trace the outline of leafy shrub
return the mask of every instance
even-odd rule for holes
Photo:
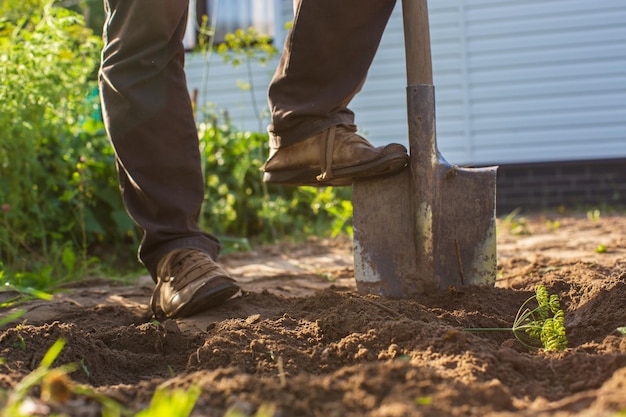
[[[247,237],[264,242],[291,237],[301,237],[311,235],[337,234],[342,232],[351,233],[352,206],[350,200],[351,188],[282,187],[263,183],[261,168],[269,152],[267,133],[236,131],[224,116],[221,121],[215,114],[198,124],[206,181],[205,203],[202,214],[202,227],[220,236]]]
[[[83,277],[95,262],[94,254],[102,255],[110,262],[112,254],[127,260],[132,259],[138,242],[136,228],[124,210],[118,188],[114,151],[110,145],[100,117],[95,71],[98,64],[101,42],[85,25],[80,15],[55,5],[53,0],[6,0],[0,4],[0,185],[0,284],[7,283],[20,287],[47,288],[68,279]],[[206,175],[206,199],[201,218],[202,228],[223,238],[250,238],[263,242],[291,236],[349,232],[351,215],[350,189],[270,187],[262,183],[260,168],[268,152],[266,134],[238,131],[227,121],[211,116],[198,125]]]
[[[2,206],[0,236],[0,255],[5,265],[15,270],[32,271],[59,260],[65,271],[54,271],[55,275],[79,273],[76,253],[83,253],[82,259],[87,260],[84,250],[88,243],[102,239],[105,231],[97,226],[96,216],[91,209],[97,207],[102,211],[102,182],[111,188],[111,179],[115,181],[113,155],[100,122],[93,118],[98,103],[97,95],[88,96],[96,89],[94,76],[102,41],[86,28],[80,15],[43,0],[10,0],[3,2],[0,23],[0,134],[0,202]],[[93,189],[98,189],[98,198],[94,199]],[[119,196],[114,206],[121,207]],[[101,218],[99,224],[109,224]]]
[[[301,237],[311,235],[337,234],[343,232],[352,233],[351,188],[284,187],[262,184],[261,179],[261,167],[269,152],[267,133],[236,132],[226,116],[220,124],[217,115],[209,113],[205,122],[199,124],[200,137],[206,163],[208,193],[203,218],[206,228],[217,234],[254,237],[264,242],[287,237]],[[238,82],[239,88],[250,92],[250,104],[259,124],[259,131],[263,130],[263,118],[269,114],[269,109],[261,110],[257,108],[252,66],[256,64],[264,67],[278,51],[272,43],[271,37],[257,32],[253,27],[226,34],[224,41],[215,49],[225,62],[234,66],[246,65],[248,82]]]

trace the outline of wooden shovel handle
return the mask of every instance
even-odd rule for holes
[[[433,84],[428,13],[427,0],[402,0],[405,43],[407,82],[408,86],[420,84],[432,85]]]

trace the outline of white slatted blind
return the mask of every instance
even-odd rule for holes
[[[430,0],[429,5],[439,147],[449,162],[461,164],[478,164],[577,160],[626,157],[626,0]],[[351,105],[361,130],[375,144],[407,141],[404,52],[400,1],[398,1],[365,86]],[[224,66],[219,57],[214,56],[209,69],[208,98],[222,108],[228,108],[236,125],[248,129],[255,129],[258,123],[251,116],[248,93],[237,90],[236,80],[246,78],[242,67],[240,72]],[[265,90],[276,65],[275,61],[255,74],[258,106],[266,106]],[[276,0],[277,27],[280,32],[284,23],[292,18],[291,0]],[[198,88],[202,61],[191,57],[188,66],[189,88]]]

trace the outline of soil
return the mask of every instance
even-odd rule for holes
[[[54,364],[80,363],[67,385],[84,384],[136,411],[147,408],[156,388],[202,388],[192,416],[254,415],[263,407],[267,416],[482,416],[613,416],[626,411],[626,339],[616,329],[626,325],[626,215],[603,215],[593,221],[584,215],[534,216],[514,222],[498,220],[498,279],[495,287],[448,288],[416,300],[390,299],[357,293],[353,275],[351,242],[345,238],[261,247],[253,251],[226,255],[220,260],[242,284],[244,292],[221,307],[189,319],[153,322],[147,304],[153,284],[146,276],[131,287],[105,279],[78,283],[56,294],[52,301],[36,300],[17,307],[29,311],[19,321],[0,328],[0,388],[9,390],[36,368],[53,342],[62,337],[68,342]],[[567,351],[555,353],[527,350],[508,332],[466,332],[465,327],[510,327],[520,306],[533,292],[538,283],[561,298],[569,344]],[[79,394],[43,401],[37,388],[31,392],[34,408],[43,414],[55,412],[75,416],[96,416],[102,413],[98,402]]]

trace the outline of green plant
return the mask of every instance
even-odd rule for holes
[[[216,234],[227,244],[229,236],[250,238],[263,242],[272,241],[289,236],[300,236],[351,233],[352,208],[349,188],[329,188],[268,186],[261,181],[261,167],[269,151],[267,134],[239,131],[232,126],[227,118],[212,114],[205,121],[198,124],[200,141],[206,180],[206,196],[201,219],[202,227]],[[239,244],[246,243],[235,240]]]
[[[554,231],[558,230],[559,229],[561,225],[559,221],[557,219],[556,221],[546,220],[546,226],[549,230]]]
[[[18,342],[14,342],[13,347],[21,349],[22,351],[26,351],[27,347],[26,346],[26,342],[24,338],[21,333],[24,329],[23,324],[19,324],[14,327],[17,331],[17,336]]]
[[[250,92],[250,98],[253,111],[257,118],[259,125],[259,132],[263,130],[263,114],[258,110],[253,79],[252,63],[255,62],[261,65],[265,65],[278,51],[272,43],[272,39],[270,36],[258,33],[252,26],[246,30],[238,29],[235,32],[226,34],[224,42],[219,44],[216,51],[223,57],[224,62],[229,63],[235,67],[245,63],[247,74],[247,82],[238,81],[238,85],[240,89]]]
[[[599,254],[605,253],[607,252],[607,248],[604,244],[600,244],[596,247],[595,252]]]
[[[508,328],[466,328],[465,331],[511,331],[516,339],[524,346],[529,349],[537,349],[542,348],[546,351],[561,351],[567,348],[566,330],[564,324],[564,313],[560,306],[559,297],[555,294],[549,294],[544,285],[537,285],[535,289],[535,294],[524,301],[517,313],[512,327]],[[536,302],[537,306],[533,308],[528,307],[531,302]]]
[[[0,308],[9,308],[27,301],[34,299],[50,300],[53,296],[51,294],[32,287],[23,287],[16,285],[10,285],[6,284],[0,287],[0,292],[10,292],[13,296],[0,303]]]
[[[86,95],[88,80],[96,65],[99,42],[83,25],[80,16],[54,5],[51,1],[31,1],[32,12],[18,16],[10,9],[0,22],[0,102],[4,103],[0,119],[1,135],[0,160],[0,199],[3,203],[5,230],[2,241],[13,241],[15,246],[23,246],[36,240],[43,253],[47,253],[51,231],[63,228],[46,220],[56,217],[66,218],[62,214],[67,208],[57,201],[67,183],[59,183],[59,176],[70,178],[71,161],[65,152],[67,140],[71,140],[78,119],[87,112]],[[24,234],[24,224],[28,224],[29,235]],[[18,11],[21,6],[13,4]]]
[[[96,264],[96,259],[88,254],[89,250],[102,244],[106,240],[136,246],[134,226],[123,209],[117,188],[115,157],[100,119],[99,102],[94,76],[102,41],[85,27],[82,15],[57,6],[53,0],[3,1],[0,23],[0,142],[0,256],[3,261],[1,282],[47,289],[51,284],[82,277]]]
[[[0,328],[18,319],[23,316],[26,312],[25,310],[18,310],[4,317],[0,317]],[[1,309],[3,307],[1,306],[0,306]]]
[[[79,13],[84,16],[85,21],[88,27],[95,33],[101,33],[106,17],[104,6],[104,3],[100,0],[75,0],[71,2],[64,2],[66,7]]]
[[[53,372],[51,366],[54,361],[65,345],[64,339],[58,339],[44,356],[39,366],[28,375],[21,381],[17,385],[9,394],[6,402],[4,406],[0,411],[0,417],[27,417],[29,414],[22,413],[22,405],[28,398],[30,391],[36,386],[40,385],[47,378],[53,377],[70,372],[74,369],[74,365],[66,365],[58,368]]]
[[[529,228],[527,219],[524,217],[520,217],[519,214],[521,210],[520,208],[516,208],[503,219],[501,224],[508,228],[509,232],[513,235],[528,235],[532,233]]]
[[[4,403],[0,409],[0,417],[31,417],[32,414],[25,410],[24,404],[32,401],[31,396],[34,389],[40,386],[40,396],[43,403],[53,402],[59,404],[64,404],[74,395],[81,395],[96,401],[102,406],[102,417],[111,417],[129,416],[134,415],[122,405],[98,392],[91,387],[76,383],[70,379],[69,374],[79,368],[77,364],[72,363],[53,368],[52,365],[66,344],[65,339],[58,339],[48,350],[38,367],[20,381],[8,394]],[[157,389],[154,394],[149,408],[134,414],[135,417],[158,417],[162,416],[183,417],[189,416],[199,396],[201,391],[198,387],[193,386],[186,391],[181,389],[170,390],[162,387]],[[82,359],[81,364],[85,370]]]
[[[100,115],[99,100],[94,77],[102,41],[85,27],[82,15],[58,6],[53,0],[5,0],[0,5],[0,101],[0,257],[0,287],[9,284],[19,291],[30,288],[47,291],[68,280],[83,278],[96,270],[109,269],[109,262],[132,262],[140,232],[124,210],[118,188],[115,155],[107,137]],[[350,232],[351,206],[349,188],[334,190],[266,186],[260,179],[260,168],[268,153],[266,133],[237,131],[226,119],[220,124],[217,117],[210,115],[199,126],[208,196],[200,219],[204,228],[219,235],[229,248],[250,248],[249,239],[269,241],[286,236]],[[224,55],[233,64],[264,63],[274,52],[269,39],[252,31],[240,31],[229,37]]]
[[[418,397],[415,399],[415,403],[418,405],[422,406],[431,405],[432,403],[432,398],[428,396],[421,396],[423,397]]]
[[[269,403],[263,403],[253,415],[247,412],[236,406],[229,408],[223,417],[271,417],[276,415],[276,405]]]
[[[35,387],[40,386],[41,400],[48,402],[64,403],[68,401],[73,393],[87,396],[99,402],[103,408],[102,413],[103,417],[117,417],[121,415],[122,408],[119,404],[89,387],[75,383],[69,378],[69,374],[77,369],[77,365],[72,363],[53,368],[52,365],[66,344],[65,339],[58,339],[49,349],[44,356],[39,366],[18,383],[9,393],[6,402],[0,411],[0,417],[31,417],[30,413],[24,410],[23,405],[31,400],[30,396]]]
[[[193,386],[186,391],[181,389],[172,389],[160,388],[156,390],[153,397],[149,408],[136,414],[135,417],[158,417],[162,416],[175,417],[187,417],[193,409],[201,392],[200,388]]]
[[[592,209],[587,211],[587,217],[590,221],[594,221],[594,222],[598,221],[601,217],[601,211],[598,209]]]

